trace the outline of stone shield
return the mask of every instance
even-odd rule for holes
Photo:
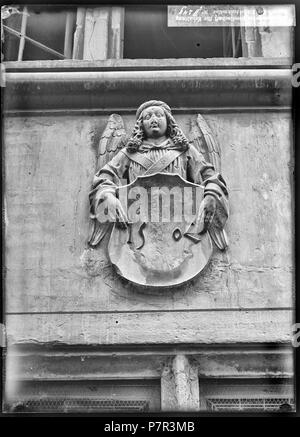
[[[183,284],[197,276],[207,264],[212,254],[213,249],[211,239],[208,233],[200,234],[201,222],[200,207],[204,191],[202,186],[190,183],[177,174],[161,173],[147,176],[140,176],[131,184],[119,187],[117,195],[128,217],[128,224],[124,230],[116,223],[113,229],[108,246],[108,254],[111,262],[122,277],[140,286],[153,287],[173,287]]]

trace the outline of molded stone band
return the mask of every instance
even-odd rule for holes
[[[206,69],[192,70],[170,70],[156,71],[104,71],[32,72],[11,72],[5,74],[6,85],[4,91],[4,111],[61,110],[76,110],[80,109],[105,111],[117,108],[121,110],[135,111],[138,105],[147,98],[159,98],[172,106],[176,110],[183,108],[191,108],[230,107],[234,108],[241,107],[249,108],[266,106],[273,108],[292,106],[292,69],[226,69],[210,70]]]

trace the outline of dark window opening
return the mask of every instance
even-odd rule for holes
[[[159,411],[161,402],[161,394],[160,380],[127,380],[101,380],[69,381],[65,380],[57,381],[20,381],[17,390],[7,401],[5,407],[5,411],[16,412],[71,412],[136,412]]]
[[[31,5],[26,8],[18,7],[20,13],[13,13],[7,19],[3,20],[4,27],[3,34],[4,39],[3,50],[4,61],[27,60],[47,60],[71,58],[72,42],[75,27],[76,13],[76,8],[60,10],[52,6],[38,6]],[[68,27],[70,47],[66,47],[66,24],[68,20]],[[21,34],[24,32],[26,37],[23,43],[23,48],[20,54],[20,48]],[[14,35],[7,27],[17,32]],[[24,26],[22,32],[22,21]],[[35,40],[30,42],[29,38]],[[36,41],[41,46],[36,45]],[[24,19],[27,24],[24,25]],[[46,46],[43,49],[42,45]]]
[[[150,58],[154,59],[169,58],[201,58],[224,57],[238,57],[242,56],[242,48],[240,27],[168,27],[167,5],[153,5],[149,6],[143,5],[131,5],[125,7],[124,48],[124,58]]]
[[[293,51],[293,27],[266,26],[252,27],[239,27],[240,22],[230,27],[218,26],[174,27],[168,26],[168,5],[137,5],[122,6],[95,6],[91,7],[73,6],[49,6],[34,5],[13,7],[1,6],[2,32],[2,48],[1,61],[60,60],[67,59],[80,60],[133,59],[236,58],[245,57],[250,58],[263,57],[267,58],[292,57]]]
[[[242,379],[238,380],[232,379],[225,380],[211,379],[207,378],[200,381],[203,396],[205,400],[205,409],[210,411],[221,412],[237,411],[244,412],[287,412],[295,410],[295,402],[293,388],[293,380],[281,378],[271,379]]]

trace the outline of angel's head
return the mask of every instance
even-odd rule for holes
[[[136,115],[136,123],[131,136],[128,141],[126,146],[129,152],[136,152],[144,141],[147,139],[170,138],[176,146],[185,150],[189,147],[189,142],[176,122],[171,112],[171,108],[165,103],[161,101],[152,100],[144,103],[138,108]]]

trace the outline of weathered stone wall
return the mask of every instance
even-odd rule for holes
[[[219,142],[222,153],[222,173],[228,184],[230,195],[230,218],[226,227],[230,242],[229,250],[223,253],[216,250],[208,268],[193,282],[177,290],[148,291],[135,288],[121,281],[111,268],[106,255],[105,244],[96,251],[88,250],[86,244],[89,228],[89,209],[88,194],[96,165],[96,144],[109,116],[59,116],[7,117],[4,128],[5,166],[6,243],[6,304],[9,339],[13,342],[43,341],[74,343],[119,343],[202,342],[214,343],[223,342],[288,341],[291,316],[288,310],[292,305],[293,276],[292,191],[292,126],[290,112],[276,110],[264,112],[224,112],[203,114]],[[189,120],[197,114],[187,114],[175,116],[185,133],[189,133]],[[123,118],[128,131],[133,128],[134,116],[124,114]]]
[[[263,57],[293,57],[294,31],[293,27],[263,27],[259,29],[261,41],[261,48]]]

